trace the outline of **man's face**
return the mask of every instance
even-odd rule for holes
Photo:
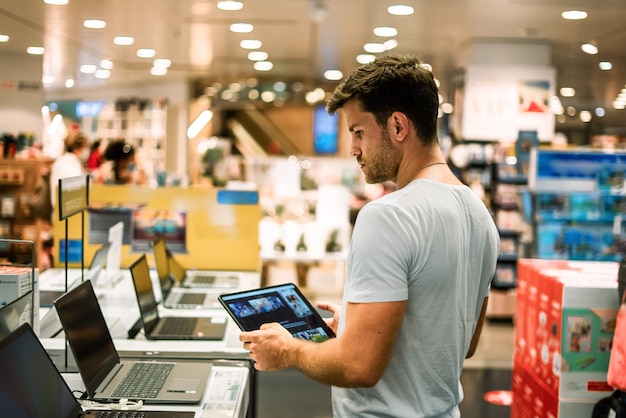
[[[348,102],[344,105],[343,110],[352,139],[350,153],[355,156],[363,172],[368,183],[380,183],[388,180],[395,181],[401,158],[401,152],[397,149],[386,128],[381,128],[377,123],[373,114],[362,110],[358,102],[353,100]]]

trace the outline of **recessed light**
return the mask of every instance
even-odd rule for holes
[[[588,15],[587,12],[580,10],[570,10],[562,12],[562,17],[567,20],[579,20],[586,19]]]
[[[256,61],[253,66],[255,70],[260,71],[268,71],[272,69],[273,67],[273,63],[269,61]]]
[[[249,60],[254,61],[263,61],[267,60],[268,56],[268,53],[263,51],[250,51],[247,56]]]
[[[328,80],[333,81],[341,80],[343,77],[343,73],[339,70],[326,70],[324,73],[324,78]]]
[[[92,74],[96,72],[97,68],[97,66],[96,65],[88,64],[83,64],[85,65],[81,65],[80,70],[81,73],[88,74]]]
[[[414,12],[414,8],[410,6],[406,5],[399,4],[397,5],[392,5],[387,8],[388,13],[392,15],[404,16],[408,15],[412,15]]]
[[[75,80],[71,78],[67,78],[65,82],[65,87],[69,89],[70,88],[72,88],[75,84]]]
[[[360,64],[365,64],[373,62],[376,58],[374,55],[368,54],[360,54],[356,57],[356,61]]]
[[[604,71],[607,71],[612,69],[612,63],[609,61],[603,61],[599,62],[599,68]]]
[[[398,46],[398,44],[397,40],[393,39],[389,39],[383,43],[383,47],[384,46],[386,51],[392,50]]]
[[[255,27],[251,24],[247,23],[234,23],[230,25],[230,30],[235,33],[248,33],[253,31]]]
[[[163,76],[167,74],[168,70],[168,68],[167,67],[163,67],[153,66],[150,71],[151,75],[158,76]]]
[[[94,19],[88,19],[83,22],[83,26],[90,29],[102,29],[106,27],[106,23],[104,20]]]
[[[44,0],[44,3],[50,5],[67,5],[69,2],[69,0]]]
[[[586,110],[584,110],[579,113],[579,117],[581,121],[587,123],[591,121],[592,117],[592,113]]]
[[[95,77],[99,79],[106,79],[110,78],[111,74],[111,71],[106,69],[98,69],[94,74]]]
[[[10,39],[9,35],[4,34],[0,34],[0,42],[8,42],[9,38]]]
[[[136,55],[140,58],[152,58],[156,55],[156,51],[154,49],[148,48],[140,48],[142,49],[138,49]]]
[[[170,59],[162,58],[158,58],[160,59],[156,59],[153,61],[153,65],[154,67],[163,68],[168,68],[171,66],[172,62]]]
[[[242,40],[240,43],[240,47],[244,49],[258,49],[262,46],[262,42],[259,40],[249,39],[245,39],[247,40]]]
[[[582,51],[588,54],[593,55],[597,54],[598,53],[598,49],[597,46],[592,43],[588,42],[581,45],[581,47]]]
[[[606,112],[604,108],[602,107],[598,107],[595,109],[595,113],[597,117],[604,117],[606,114]]]
[[[54,83],[54,77],[50,75],[47,75],[42,77],[42,83],[46,84],[50,84]]]
[[[40,47],[30,46],[32,47],[28,47],[26,51],[28,54],[35,55],[43,55],[45,51],[45,49],[44,47]]]
[[[221,10],[230,11],[234,11],[241,10],[243,7],[243,3],[239,1],[229,0],[222,0],[217,2],[217,8]]]
[[[113,68],[114,64],[111,60],[105,59],[104,59],[100,61],[100,67],[107,70],[111,70]]]
[[[376,36],[385,37],[392,37],[397,35],[398,33],[397,29],[393,27],[388,27],[385,26],[381,27],[377,27],[373,29],[373,31]]]
[[[125,46],[132,45],[134,42],[134,38],[130,36],[116,36],[113,41],[115,45],[120,45]]]
[[[560,90],[560,95],[563,97],[571,97],[575,96],[575,89],[570,87],[562,87]]]
[[[371,53],[381,53],[385,51],[386,50],[385,46],[381,43],[366,43],[363,48],[366,52]]]

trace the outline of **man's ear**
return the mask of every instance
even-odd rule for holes
[[[389,120],[389,124],[392,128],[390,134],[398,141],[403,141],[408,134],[409,126],[409,121],[405,114],[401,112],[393,112]]]

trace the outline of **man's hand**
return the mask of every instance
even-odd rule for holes
[[[341,306],[339,304],[324,302],[321,301],[316,304],[318,308],[328,311],[334,314],[332,318],[323,318],[326,323],[331,330],[337,335],[340,314],[341,310]]]
[[[250,357],[254,362],[255,369],[265,371],[286,369],[293,366],[292,361],[293,355],[292,351],[297,343],[297,342],[287,330],[278,323],[267,323],[262,325],[258,331],[242,332],[239,337],[239,340],[244,343],[243,348],[250,351]]]

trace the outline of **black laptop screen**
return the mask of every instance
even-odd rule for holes
[[[166,244],[164,238],[156,238],[151,244],[153,251],[156,268],[157,273],[163,295],[164,299],[171,289],[173,284],[170,274],[170,270],[169,261]]]
[[[157,303],[153,290],[150,274],[149,266],[145,254],[143,254],[131,265],[130,269],[132,277],[141,316],[143,323],[144,330],[147,334],[151,334],[153,330],[157,325],[159,319]]]
[[[24,324],[8,337],[0,342],[0,402],[3,417],[21,417],[74,418],[79,416],[80,406],[28,324]]]
[[[119,362],[119,358],[90,280],[87,280],[54,302],[60,320],[66,333],[70,346],[86,388],[91,397],[101,382],[115,365]]]

